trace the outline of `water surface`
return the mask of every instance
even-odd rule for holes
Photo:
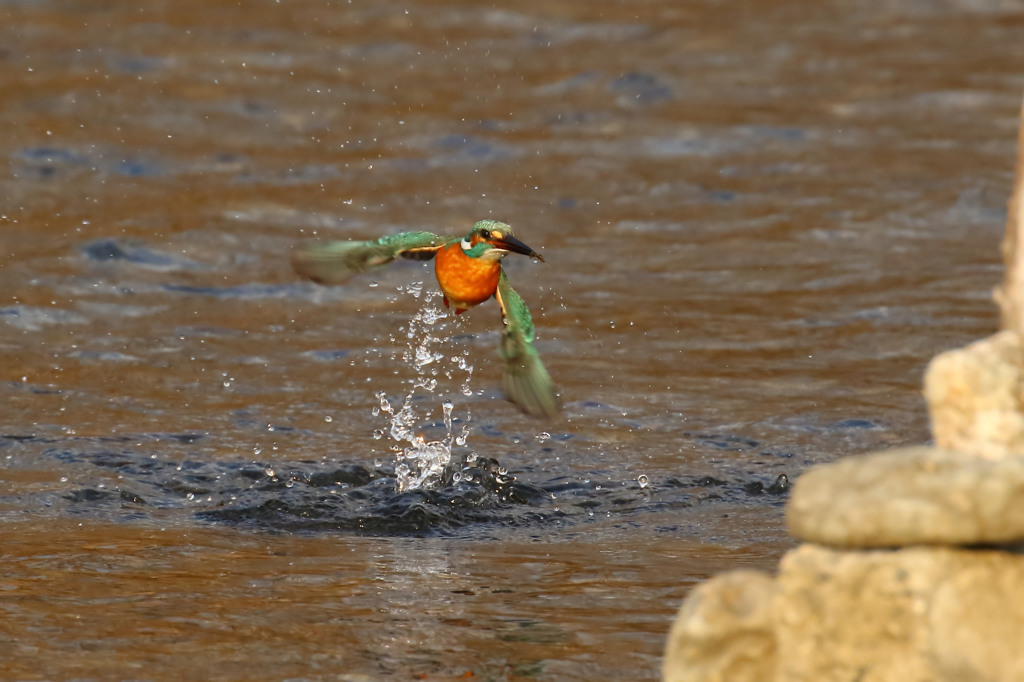
[[[788,547],[778,475],[794,479],[811,464],[929,438],[919,382],[929,357],[995,330],[990,291],[1000,278],[998,247],[1012,173],[1024,57],[1022,9],[1007,2],[550,2],[501,7],[427,2],[232,4],[188,1],[175,3],[0,2],[0,395],[0,518],[3,522],[0,655],[9,676],[27,679],[328,679],[655,679],[670,620],[690,587],[713,573],[739,567],[771,568]],[[338,288],[298,281],[287,264],[291,245],[308,238],[363,239],[413,228],[459,234],[485,216],[509,222],[547,262],[509,257],[506,272],[534,311],[540,352],[563,394],[564,419],[533,421],[501,399],[495,303],[448,321],[437,389],[413,397],[425,438],[443,437],[442,401],[453,401],[454,428],[469,434],[454,455],[477,457],[466,478],[437,490],[396,494],[389,425],[377,395],[401,402],[417,370],[403,361],[410,321],[425,304],[408,286],[433,287],[430,265],[406,262]],[[465,358],[473,369],[453,371],[450,357]]]

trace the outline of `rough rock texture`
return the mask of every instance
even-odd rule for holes
[[[1006,277],[994,294],[1001,310],[1003,332],[935,358],[926,373],[925,388],[937,448],[908,448],[843,460],[808,471],[796,482],[786,513],[791,534],[812,544],[803,544],[783,557],[777,579],[746,571],[718,576],[695,590],[683,605],[666,650],[663,673],[669,681],[858,682],[999,682],[1024,679],[1024,472],[1024,240],[1024,116],[1022,112],[1016,177],[1003,244]]]
[[[1024,655],[1020,643],[1020,634],[1024,625],[1024,558],[1020,554],[989,551],[973,557],[957,552],[942,581],[933,590],[928,617],[928,627],[931,640],[931,653],[938,669],[946,679],[964,681],[1024,680]]]
[[[1024,623],[1024,555],[1003,551],[918,547],[901,549],[847,552],[806,544],[785,555],[775,582],[762,575],[743,570],[718,576],[697,589],[684,605],[669,640],[663,671],[668,682],[754,680],[765,682],[994,682],[1024,679],[1024,656],[1018,638]]]
[[[1024,456],[1024,352],[1021,341],[1024,337],[1024,240],[1019,237],[1024,219],[1024,108],[1020,127],[1018,132],[1016,177],[1009,202],[1002,251],[1005,267],[1004,281],[993,293],[1001,314],[1001,332],[960,349],[941,354],[932,360],[925,377],[925,393],[929,409],[936,446],[988,458]]]
[[[780,566],[778,630],[779,645],[787,652],[776,680],[803,680],[818,682],[836,680],[925,682],[939,679],[927,656],[928,636],[923,621],[926,613],[929,589],[938,582],[943,562],[930,553],[913,550],[902,552],[837,552],[805,544],[787,555]]]
[[[955,452],[926,447],[910,447],[857,457],[851,457],[808,471],[796,481],[787,508],[787,518],[790,534],[801,540],[837,547],[872,548],[933,544],[960,545],[1024,542],[1024,459],[1010,458],[992,461]]]
[[[673,654],[665,659],[663,678],[667,682],[715,681],[724,682],[759,682],[772,679],[776,665],[773,608],[776,586],[774,579],[766,574],[754,571],[734,571],[712,579],[694,589],[683,606],[669,636],[669,650]],[[672,662],[685,661],[683,666]]]
[[[1024,355],[1018,335],[1011,331],[1004,331],[965,347],[938,355],[931,362],[925,376],[925,396],[928,403],[936,446],[991,459],[1024,454]]]
[[[1024,620],[1024,557],[1013,553],[945,548],[909,548],[896,551],[845,552],[805,545],[787,555],[780,566],[777,602],[777,627],[780,665],[775,681],[940,682],[1024,680],[1024,657],[1017,638]]]

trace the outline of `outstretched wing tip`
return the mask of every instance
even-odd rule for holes
[[[321,284],[343,284],[360,273],[391,263],[397,256],[425,260],[431,258],[444,243],[444,238],[429,232],[408,232],[383,237],[377,240],[365,241],[340,241],[300,244],[293,249],[291,256],[292,267],[301,276]]]
[[[551,419],[561,414],[561,405],[556,388],[533,345],[534,329],[531,315],[521,297],[511,286],[502,271],[496,295],[501,307],[505,328],[499,349],[500,354],[505,362],[503,386],[506,397],[528,415],[541,418]]]

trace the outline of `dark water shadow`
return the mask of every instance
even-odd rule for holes
[[[147,452],[117,446],[113,439],[96,439],[98,448],[49,448],[41,454],[65,466],[87,464],[113,473],[117,484],[101,483],[50,493],[45,506],[66,509],[66,513],[127,521],[185,515],[201,523],[225,524],[257,531],[299,533],[339,532],[376,536],[508,537],[509,533],[531,535],[549,529],[577,526],[609,514],[638,523],[648,514],[691,509],[696,516],[715,511],[716,506],[781,507],[790,487],[785,473],[772,480],[737,476],[647,476],[619,485],[607,485],[601,471],[591,471],[586,478],[566,474],[546,478],[538,471],[507,472],[497,459],[482,457],[448,466],[437,488],[397,492],[394,472],[369,464],[296,461],[269,463],[254,461],[167,461]],[[197,434],[162,434],[151,437],[189,444],[203,437]]]

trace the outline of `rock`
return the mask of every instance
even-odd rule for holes
[[[1024,454],[1024,375],[1020,337],[1012,331],[1004,331],[963,348],[942,353],[933,359],[925,373],[924,390],[929,409],[935,442],[938,447],[955,450],[991,459]]]
[[[985,460],[960,453],[925,447],[909,447],[870,455],[849,457],[808,471],[796,481],[787,508],[788,531],[798,539],[834,547],[857,548],[876,548],[926,544],[968,545],[1024,542],[1024,459]]]
[[[1024,336],[1024,241],[1019,234],[1024,228],[1024,109],[1022,107],[1018,131],[1016,172],[1008,206],[1005,231],[1001,250],[1004,264],[1004,281],[994,292],[994,297],[1000,309],[1001,317],[1001,328],[1016,332],[1019,336]]]
[[[779,682],[813,681],[908,682],[975,682],[1024,679],[1024,662],[1016,639],[1024,620],[1024,556],[1008,552],[916,547],[893,551],[843,552],[805,544],[787,554],[780,566],[775,614],[779,669],[775,679]]]
[[[966,347],[936,356],[925,375],[925,391],[937,448],[913,447],[846,459],[808,471],[796,482],[786,509],[790,534],[809,542],[785,554],[776,581],[761,573],[735,571],[715,578],[695,589],[684,603],[670,636],[662,675],[670,682],[757,680],[765,682],[995,682],[1024,679],[1024,658],[1018,642],[1024,622],[1024,235],[1024,127],[1022,110],[1016,178],[1003,246],[1007,277],[996,293],[1004,331]]]
[[[663,681],[668,682],[716,681],[721,682],[760,682],[773,679],[776,665],[776,649],[773,628],[773,603],[776,591],[775,581],[768,575],[757,571],[739,570],[720,575],[696,587],[685,600],[669,636],[662,671]]]
[[[1024,679],[1024,660],[1016,640],[1024,622],[1024,555],[1013,551],[922,546],[892,550],[845,551],[805,544],[785,554],[777,579],[756,571],[735,571],[717,576],[693,590],[684,603],[670,634],[662,672],[665,682],[997,682]]]
[[[780,566],[778,628],[780,651],[784,651],[777,680],[888,682],[930,682],[936,679],[933,668],[923,655],[927,642],[922,611],[928,600],[927,588],[938,580],[939,567],[928,551],[845,553],[804,544],[785,556]]]
[[[1024,658],[1019,647],[1019,634],[1024,623],[1024,558],[1019,554],[992,552],[972,553],[955,553],[951,556],[963,559],[961,566],[953,565],[950,571],[936,587],[928,614],[928,625],[932,643],[932,653],[939,668],[948,680],[1024,680]]]

